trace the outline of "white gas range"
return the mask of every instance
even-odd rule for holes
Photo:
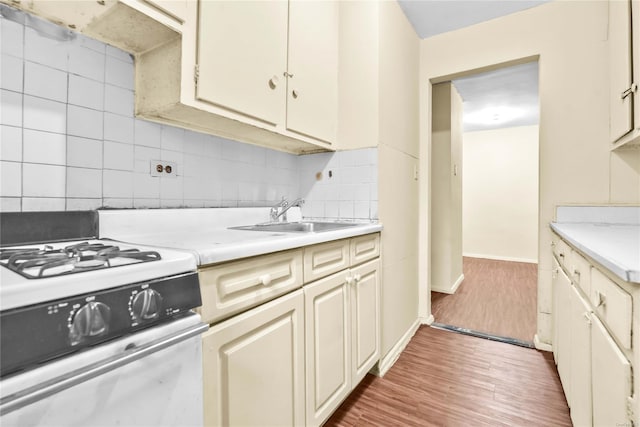
[[[38,232],[33,214],[25,216],[24,232],[15,231],[22,221],[20,213],[2,215],[2,246],[0,250],[0,367],[0,424],[5,425],[202,425],[202,396],[201,335],[208,327],[192,309],[202,305],[195,257],[187,252],[136,245],[96,238],[97,228],[85,238],[86,230],[78,231],[69,223],[67,236],[79,240],[66,240],[58,233],[53,233],[60,241],[38,243],[38,234],[47,241],[52,234]],[[12,244],[21,236],[28,244]],[[56,213],[57,217],[65,224],[64,213]],[[96,212],[86,212],[90,216],[97,216]]]

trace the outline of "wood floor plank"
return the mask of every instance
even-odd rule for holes
[[[382,378],[368,375],[327,422],[326,426],[350,427],[355,426],[504,426],[571,426],[568,408],[551,354],[539,351],[422,326],[389,372]]]
[[[451,295],[432,291],[432,313],[436,322],[474,330],[500,336],[532,342],[536,329],[537,291],[537,264],[464,257],[463,262],[464,279],[456,293]]]

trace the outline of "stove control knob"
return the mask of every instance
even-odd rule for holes
[[[131,309],[134,320],[143,322],[152,320],[157,318],[160,314],[162,306],[162,297],[160,293],[152,289],[148,288],[135,295],[131,305]]]
[[[83,306],[74,314],[70,328],[69,336],[71,345],[78,345],[84,338],[102,336],[108,333],[111,314],[111,309],[104,303],[92,301]]]

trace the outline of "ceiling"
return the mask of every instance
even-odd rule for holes
[[[538,83],[538,62],[533,62],[457,79],[453,81],[464,102],[464,131],[475,131],[538,124],[539,118]],[[544,4],[550,0],[397,0],[420,38],[425,38],[462,28]]]

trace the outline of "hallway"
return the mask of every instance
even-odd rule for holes
[[[455,294],[432,292],[432,313],[436,322],[508,338],[512,338],[531,343],[536,332],[537,290],[537,264],[464,257],[463,264],[464,280]]]
[[[369,374],[324,426],[515,426],[532,425],[572,426],[568,409],[551,353],[534,350],[427,327],[421,326],[394,366],[382,379]]]

